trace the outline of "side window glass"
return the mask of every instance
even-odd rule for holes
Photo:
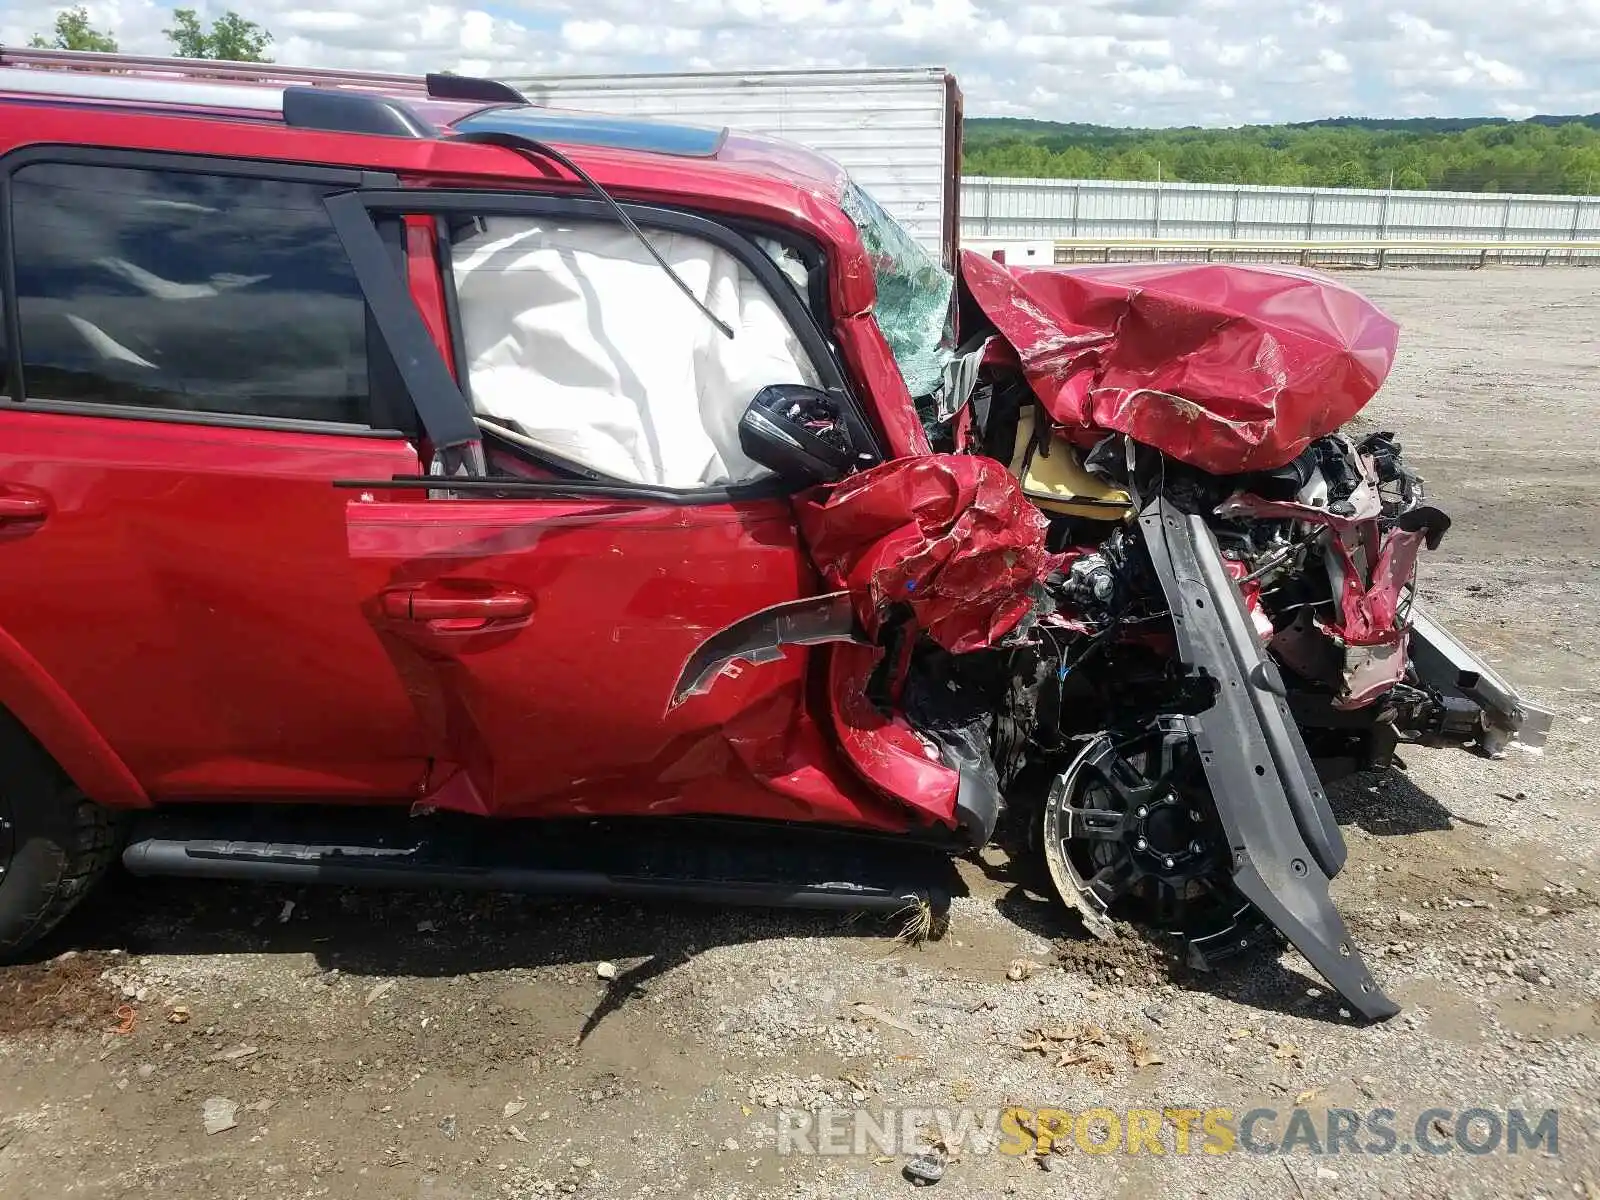
[[[367,322],[362,294],[322,207],[317,185],[163,170],[40,163],[21,167],[11,178],[16,275],[27,398],[366,425],[368,418]]]
[[[477,416],[530,448],[613,480],[688,490],[748,483],[770,474],[743,454],[737,433],[740,417],[759,389],[770,384],[819,384],[817,370],[771,296],[735,255],[706,240],[680,233],[646,229],[650,240],[689,288],[735,332],[727,339],[685,296],[630,232],[610,222],[559,218],[486,217],[455,230],[451,249],[470,393]]]

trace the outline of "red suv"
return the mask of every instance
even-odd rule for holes
[[[1396,737],[1475,728],[1488,748],[1543,728],[1536,712],[1419,615],[1409,565],[1444,529],[1391,440],[1350,444],[1336,433],[1387,370],[1393,327],[1353,292],[1297,272],[1145,267],[1049,278],[966,257],[957,276],[923,252],[835,164],[799,148],[728,132],[552,112],[491,81],[432,75],[426,81],[8,50],[0,55],[0,212],[4,219],[5,401],[0,407],[0,700],[7,780],[0,798],[0,948],[15,953],[59,921],[118,850],[133,871],[241,878],[458,885],[892,909],[940,904],[925,864],[1009,831],[1092,925],[1118,903],[1183,908],[1196,955],[1215,957],[1275,924],[1370,1015],[1392,1011],[1354,953],[1325,891],[1344,854],[1312,763],[1383,764]],[[1230,411],[1251,358],[1207,342],[1243,296],[1227,336],[1269,336],[1279,356],[1265,418]],[[1158,294],[1163,304],[1136,340],[1124,317]]]

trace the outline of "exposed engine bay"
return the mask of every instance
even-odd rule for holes
[[[1057,894],[1101,937],[1113,918],[1140,920],[1183,935],[1195,965],[1211,965],[1280,932],[1368,1019],[1394,1014],[1327,894],[1347,855],[1324,784],[1354,770],[1388,767],[1398,743],[1443,735],[1499,756],[1512,739],[1539,746],[1551,722],[1424,614],[1416,594],[1416,561],[1450,529],[1392,432],[1348,433],[1343,428],[1382,384],[1395,348],[1395,326],[1352,290],[1304,271],[1180,265],[1014,272],[969,254],[961,265],[962,332],[939,393],[917,400],[932,453],[854,469],[836,446],[837,475],[796,504],[801,533],[832,593],[718,634],[686,668],[680,696],[709,686],[721,664],[798,643],[846,642],[867,702],[902,738],[873,752],[935,759],[958,778],[951,820],[972,845],[998,838],[1041,865]],[[790,440],[827,448],[837,431],[815,404],[788,409],[798,426]]]

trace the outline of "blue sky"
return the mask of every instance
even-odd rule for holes
[[[732,0],[449,3],[442,0],[344,0],[335,7],[304,7],[293,0],[236,0],[239,10],[273,32],[280,62],[420,71],[447,68],[483,74],[516,74],[806,67],[942,65],[958,74],[972,115],[1013,115],[1114,124],[1235,124],[1341,115],[1505,115],[1600,111],[1600,0],[1285,0],[1076,0],[1069,4],[960,0]],[[92,23],[115,34],[129,52],[162,52],[171,6],[147,0],[88,2]],[[60,5],[6,0],[0,14],[0,44],[16,44],[49,27]]]

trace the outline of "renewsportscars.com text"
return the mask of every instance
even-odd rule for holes
[[[1022,1155],[1032,1153],[1219,1155],[1239,1153],[1325,1156],[1411,1154],[1559,1154],[1559,1110],[1431,1107],[1404,1114],[1388,1108],[1248,1109],[1171,1107],[1160,1109],[1012,1107],[989,1110],[941,1108],[781,1110],[776,1114],[777,1152],[781,1155],[865,1156],[907,1154],[937,1143],[951,1153]]]

